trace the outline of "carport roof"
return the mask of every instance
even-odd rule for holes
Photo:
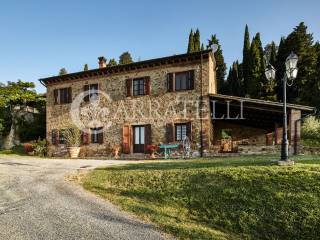
[[[217,94],[210,94],[210,98],[216,100],[232,101],[236,101],[240,102],[241,101],[245,104],[249,104],[253,106],[267,108],[271,108],[275,110],[281,110],[283,106],[283,103],[279,102],[256,99],[241,97],[227,95]],[[286,106],[290,109],[295,109],[300,110],[304,113],[310,113],[315,112],[316,108],[308,106],[295,104],[290,104],[290,103]]]

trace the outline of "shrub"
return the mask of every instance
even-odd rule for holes
[[[301,132],[302,140],[310,140],[308,141],[303,141],[306,142],[320,142],[320,120],[314,117],[314,116],[310,116],[312,117],[309,117],[304,121],[302,125]]]
[[[25,153],[29,153],[34,151],[34,145],[31,143],[24,143],[23,145],[24,151]]]
[[[159,150],[159,146],[158,145],[150,144],[152,145],[147,145],[147,150],[151,153],[155,153]]]
[[[34,143],[33,148],[34,150],[33,151],[34,155],[38,156],[43,157],[47,155],[47,144],[45,139],[41,140],[40,138]]]

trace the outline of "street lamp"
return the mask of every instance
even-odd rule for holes
[[[297,68],[298,56],[292,52],[287,58],[285,64],[286,67],[286,71],[282,79],[283,87],[283,133],[281,149],[281,156],[280,161],[278,161],[279,166],[280,165],[293,165],[294,163],[295,162],[289,160],[288,157],[288,147],[289,145],[287,135],[287,114],[286,85],[291,86],[293,81],[297,76],[298,70]],[[275,79],[276,71],[274,67],[269,63],[266,68],[265,71],[265,75],[269,82],[270,81]]]

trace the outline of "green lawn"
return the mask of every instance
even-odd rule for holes
[[[202,160],[175,160],[167,162],[148,163],[98,169],[91,172],[82,179],[83,187],[120,206],[127,211],[133,213],[143,220],[152,222],[164,231],[172,234],[182,239],[319,239],[320,233],[320,157],[313,156],[295,157],[297,164],[292,167],[278,167],[275,161],[278,157],[270,156],[252,156],[253,157],[217,158]]]

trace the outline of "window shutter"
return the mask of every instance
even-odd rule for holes
[[[84,85],[84,92],[85,96],[84,97],[84,101],[87,102],[89,101],[89,93],[88,95],[89,91],[88,93],[89,89],[89,85]]]
[[[123,153],[127,153],[126,154],[130,153],[131,142],[130,139],[131,141],[131,136],[129,135],[131,135],[130,131],[131,129],[130,125],[124,125],[123,128],[123,132],[122,147]]]
[[[59,103],[58,98],[58,89],[54,89],[54,104],[58,104]]]
[[[144,81],[145,81],[144,86],[145,90],[144,88],[145,95],[149,95],[150,93],[150,77],[145,77]]]
[[[169,92],[173,92],[173,73],[168,73],[167,76],[167,82],[166,80],[167,90]]]
[[[166,142],[169,143],[174,142],[174,129],[173,129],[174,127],[172,123],[167,123],[166,126]]]
[[[188,80],[189,86],[187,87],[191,90],[194,89],[194,70],[190,70],[188,73]]]
[[[187,122],[186,125],[186,134],[190,141],[191,141],[192,133],[192,123],[191,122]]]
[[[126,79],[126,96],[128,97],[132,96],[132,79]]]
[[[72,103],[72,89],[70,86],[68,89],[68,103]]]
[[[151,124],[147,124],[146,126],[145,124],[145,151],[147,151],[147,146],[152,144],[152,137],[151,128]]]
[[[52,144],[54,145],[58,145],[59,141],[59,134],[57,129],[53,129],[52,132]]]
[[[97,135],[97,139],[99,144],[102,144],[103,142],[103,129],[101,129],[103,128],[99,129],[99,131]]]
[[[82,132],[82,141],[84,145],[88,145],[90,142],[90,135],[88,131],[88,129],[84,129],[86,130]]]

